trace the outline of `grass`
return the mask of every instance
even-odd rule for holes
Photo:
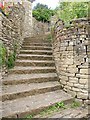
[[[73,108],[74,109],[81,106],[80,102],[76,101],[74,101],[70,104],[66,105],[65,104],[62,100],[62,102],[59,102],[54,105],[51,106],[40,112],[38,115],[40,118],[45,116],[53,114],[55,112],[60,112],[62,110],[69,108]],[[26,117],[27,118],[31,119],[35,117],[37,115],[31,115],[31,114]]]
[[[74,101],[73,102],[71,105],[71,109],[72,108],[80,107],[80,102]]]
[[[33,115],[28,115],[30,116],[25,117],[30,119],[33,118]]]

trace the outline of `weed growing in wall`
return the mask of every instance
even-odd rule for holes
[[[12,53],[8,56],[8,57],[6,61],[6,64],[9,69],[14,67],[15,57],[16,56],[14,52]]]
[[[0,44],[0,66],[5,65],[6,65],[6,67],[10,69],[10,68],[14,67],[14,65],[16,57],[16,51],[17,47],[14,43],[14,48],[13,52],[8,55],[10,56],[7,56],[7,50],[5,46],[1,43]]]
[[[8,56],[8,58],[6,62],[6,64],[9,69],[14,67],[16,56],[17,44],[14,43],[13,45],[14,49],[12,53]]]
[[[1,42],[0,45],[0,65],[1,67],[4,63],[5,64],[6,57],[7,51],[5,47]]]

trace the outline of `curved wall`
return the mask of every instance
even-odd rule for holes
[[[63,25],[65,24],[60,20],[56,22],[55,27],[53,45],[53,53],[55,60],[57,72],[60,80],[60,83],[65,91],[68,93],[73,95],[74,97],[79,98],[85,100],[89,98],[88,95],[88,82],[90,75],[90,71],[89,73],[90,67],[89,59],[90,47],[89,36],[88,31],[89,25],[89,21],[90,20],[82,18],[84,19],[73,20],[70,25],[71,26],[67,28]]]

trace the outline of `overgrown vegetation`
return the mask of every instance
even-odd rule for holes
[[[39,21],[45,22],[49,22],[52,15],[54,15],[54,10],[51,10],[50,7],[49,9],[47,5],[45,5],[38,3],[34,8],[32,14],[33,14],[33,18],[34,17]]]
[[[4,64],[5,64],[6,58],[6,48],[2,45],[4,44],[0,43],[0,66]]]
[[[69,24],[69,22],[73,19],[87,17],[88,15],[88,6],[89,8],[88,2],[61,2],[60,1],[59,6],[60,7],[56,8],[56,12],[58,16],[58,18],[62,19],[65,23],[65,24]]]
[[[13,53],[9,55],[6,61],[6,64],[9,69],[14,67],[15,59],[16,55],[13,51]]]
[[[71,109],[72,108],[80,107],[80,102],[74,101],[73,102],[71,105]]]
[[[0,66],[5,65],[6,65],[8,69],[9,69],[13,67],[14,67],[14,65],[16,57],[16,51],[17,47],[18,46],[14,45],[14,51],[13,52],[8,55],[10,56],[7,56],[7,51],[6,47],[2,44],[0,44]]]
[[[50,41],[52,40],[52,35],[50,34],[47,36],[47,40]]]

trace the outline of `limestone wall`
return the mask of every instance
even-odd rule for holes
[[[45,34],[45,32],[48,32],[49,28],[48,23],[45,23],[38,21],[33,17],[32,20],[32,36],[41,35]]]
[[[24,15],[25,11],[23,6],[19,4],[18,4],[14,6],[13,6],[11,10],[12,10],[8,16],[7,17],[5,16],[1,13],[0,14],[0,45],[2,46],[1,50],[2,48],[4,49],[0,51],[1,52],[3,53],[0,53],[0,57],[3,57],[3,61],[1,62],[3,62],[2,65],[3,63],[2,69],[2,73],[3,75],[6,71],[7,73],[7,66],[9,59],[13,59],[12,58],[10,58],[16,54],[16,56],[19,52],[20,47],[23,41],[24,35],[23,37],[24,32],[23,29],[24,19]]]
[[[88,28],[90,27],[89,22],[89,21],[90,20],[82,18],[84,19],[73,20],[70,25],[71,26],[67,28],[63,25],[65,24],[60,20],[56,22],[55,27],[53,45],[53,53],[55,60],[57,71],[58,75],[60,79],[60,83],[65,91],[77,98],[84,99],[82,100],[88,99],[88,81],[90,77],[90,72],[89,74],[90,66],[89,56],[90,52],[90,43],[89,39]]]
[[[24,7],[25,11],[25,15],[24,26],[24,39],[26,37],[30,37],[32,34],[32,3],[31,2],[27,0],[23,0],[23,3],[22,3]]]
[[[41,34],[41,35],[48,31],[48,23],[43,23],[38,21],[33,17],[32,16],[32,3],[31,2],[27,0],[23,0],[22,5],[24,6],[25,10],[25,14],[24,27],[24,38],[34,36]]]

